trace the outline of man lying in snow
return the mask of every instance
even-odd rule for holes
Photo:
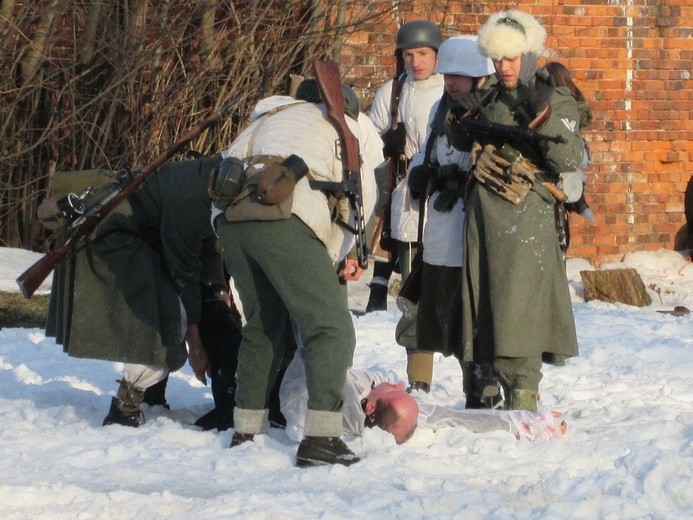
[[[398,444],[406,442],[413,434],[417,426],[434,430],[446,426],[463,427],[474,433],[482,433],[492,431],[508,431],[518,439],[533,441],[543,441],[561,437],[567,429],[566,421],[555,424],[554,419],[561,414],[554,412],[550,414],[534,413],[522,410],[499,410],[469,409],[462,410],[428,403],[418,403],[410,394],[406,393],[404,382],[392,383],[382,374],[374,371],[353,369],[348,370],[344,389],[343,420],[343,430],[345,434],[360,435],[366,427],[377,426],[391,433]],[[307,396],[305,372],[299,349],[286,370],[280,389],[281,410],[287,421],[286,431],[290,438],[298,442],[303,436]]]

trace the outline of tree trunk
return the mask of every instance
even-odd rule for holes
[[[652,302],[642,280],[635,269],[624,269],[593,271],[580,271],[584,289],[586,302],[596,299],[612,303],[619,302],[640,307],[650,305]]]

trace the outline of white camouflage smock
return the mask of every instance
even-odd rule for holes
[[[429,126],[435,113],[432,108],[442,95],[444,86],[443,75],[435,74],[424,80],[415,80],[408,72],[400,93],[398,113],[399,122],[405,124],[406,138],[404,152],[408,159],[423,150]],[[391,211],[391,232],[394,239],[404,242],[416,242],[418,233],[419,204],[411,198],[406,177],[397,184],[392,194]],[[390,102],[392,90],[392,79],[381,86],[375,95],[369,116],[381,136],[391,127]]]

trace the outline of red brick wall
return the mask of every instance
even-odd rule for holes
[[[693,84],[691,80],[693,66],[693,3],[689,0],[540,0],[520,2],[464,2],[459,0],[411,1],[394,16],[376,20],[370,30],[350,37],[342,52],[343,73],[370,98],[379,85],[394,72],[393,54],[396,29],[402,22],[426,18],[440,23],[445,36],[475,32],[491,13],[510,8],[519,8],[535,15],[545,26],[549,35],[545,58],[560,61],[572,69],[576,82],[591,103],[595,120],[585,134],[592,152],[592,163],[588,171],[588,199],[597,217],[594,227],[578,215],[571,218],[572,244],[568,255],[586,258],[597,264],[620,259],[626,252],[675,248],[676,235],[684,225],[683,194],[693,170]]]

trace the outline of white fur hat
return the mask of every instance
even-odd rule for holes
[[[482,53],[492,59],[497,60],[504,58],[514,58],[527,53],[538,55],[543,51],[546,36],[546,32],[542,25],[530,14],[517,10],[510,10],[492,14],[478,32],[478,42]]]
[[[443,42],[438,51],[438,59],[435,72],[445,74],[450,74],[461,75],[476,78],[486,76],[493,74],[495,70],[490,59],[482,55],[477,44],[477,37],[470,35],[465,35],[461,36],[454,36]]]

